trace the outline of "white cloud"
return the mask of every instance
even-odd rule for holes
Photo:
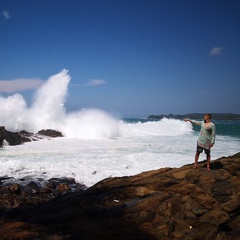
[[[2,13],[2,15],[6,18],[4,19],[9,19],[10,17],[10,15],[8,11],[4,10]]]
[[[0,80],[0,92],[4,92],[9,93],[19,92],[27,90],[36,89],[40,87],[43,83],[43,81],[38,79],[17,79],[13,80]]]
[[[211,55],[214,56],[221,55],[223,52],[223,48],[221,47],[213,47],[210,52]]]

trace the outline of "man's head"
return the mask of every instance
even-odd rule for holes
[[[211,114],[207,113],[209,114],[205,114],[204,117],[204,121],[205,123],[210,122],[212,117]]]

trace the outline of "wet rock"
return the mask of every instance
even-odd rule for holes
[[[11,179],[13,179],[13,177],[0,177],[0,185],[4,184],[3,183],[3,181]]]
[[[27,130],[22,130],[19,132],[11,132],[6,130],[4,126],[0,126],[0,146],[1,148],[4,144],[5,141],[8,145],[19,145],[25,142],[37,141],[42,139],[49,138],[63,137],[62,133],[58,131],[50,129],[44,130],[42,130],[35,134],[36,133],[32,133],[25,131]]]
[[[21,135],[22,140],[23,144],[25,142],[31,142],[34,137],[34,133],[31,133],[25,130],[23,130],[18,133]]]
[[[22,143],[21,135],[17,132],[11,132],[6,130],[4,126],[0,126],[0,147],[4,146],[3,145],[4,140],[10,145],[18,145]]]
[[[25,193],[29,195],[32,195],[39,194],[41,187],[39,183],[32,181],[30,182],[26,185],[22,191],[24,192],[22,193]]]
[[[15,183],[11,185],[8,187],[8,188],[10,192],[16,194],[20,194],[21,188],[19,184]]]
[[[53,180],[43,181],[41,178],[41,181],[27,181],[24,179],[17,180],[12,178],[4,177],[0,177],[3,182],[0,186],[0,216],[9,217],[11,218],[16,215],[26,211],[28,209],[30,209],[42,204],[46,203],[51,200],[58,196],[63,195],[67,193],[74,192],[78,191],[79,192],[86,188],[85,186],[80,184],[76,183],[74,179],[70,178],[55,178],[54,180],[55,186],[53,187]]]
[[[57,137],[63,137],[62,133],[58,131],[49,129],[45,130],[40,130],[38,133],[38,134],[54,138]]]

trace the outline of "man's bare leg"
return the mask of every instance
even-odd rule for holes
[[[196,152],[195,157],[195,163],[193,168],[195,168],[196,170],[197,166],[197,165],[200,153],[198,152]]]
[[[211,170],[210,165],[210,161],[211,157],[210,154],[207,154],[207,170],[210,171]]]

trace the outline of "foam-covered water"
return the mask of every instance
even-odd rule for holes
[[[1,176],[7,175],[17,178],[34,178],[41,177],[47,179],[54,177],[73,177],[78,181],[90,186],[102,179],[109,177],[132,175],[145,171],[165,167],[179,167],[193,162],[198,132],[193,131],[191,124],[183,121],[171,119],[163,119],[159,121],[130,122],[119,119],[100,109],[83,109],[70,113],[66,113],[64,105],[67,94],[67,89],[70,79],[68,72],[64,70],[58,74],[49,78],[46,82],[36,93],[34,101],[31,106],[27,106],[26,102],[20,94],[16,94],[7,98],[0,97],[0,125],[5,126],[7,130],[18,131],[24,129],[31,132],[49,128],[61,131],[66,137],[27,143],[17,146],[6,146],[0,150]],[[212,152],[212,159],[233,154],[239,151],[239,138],[223,135],[217,136],[217,140]],[[199,160],[205,159],[204,153]]]

